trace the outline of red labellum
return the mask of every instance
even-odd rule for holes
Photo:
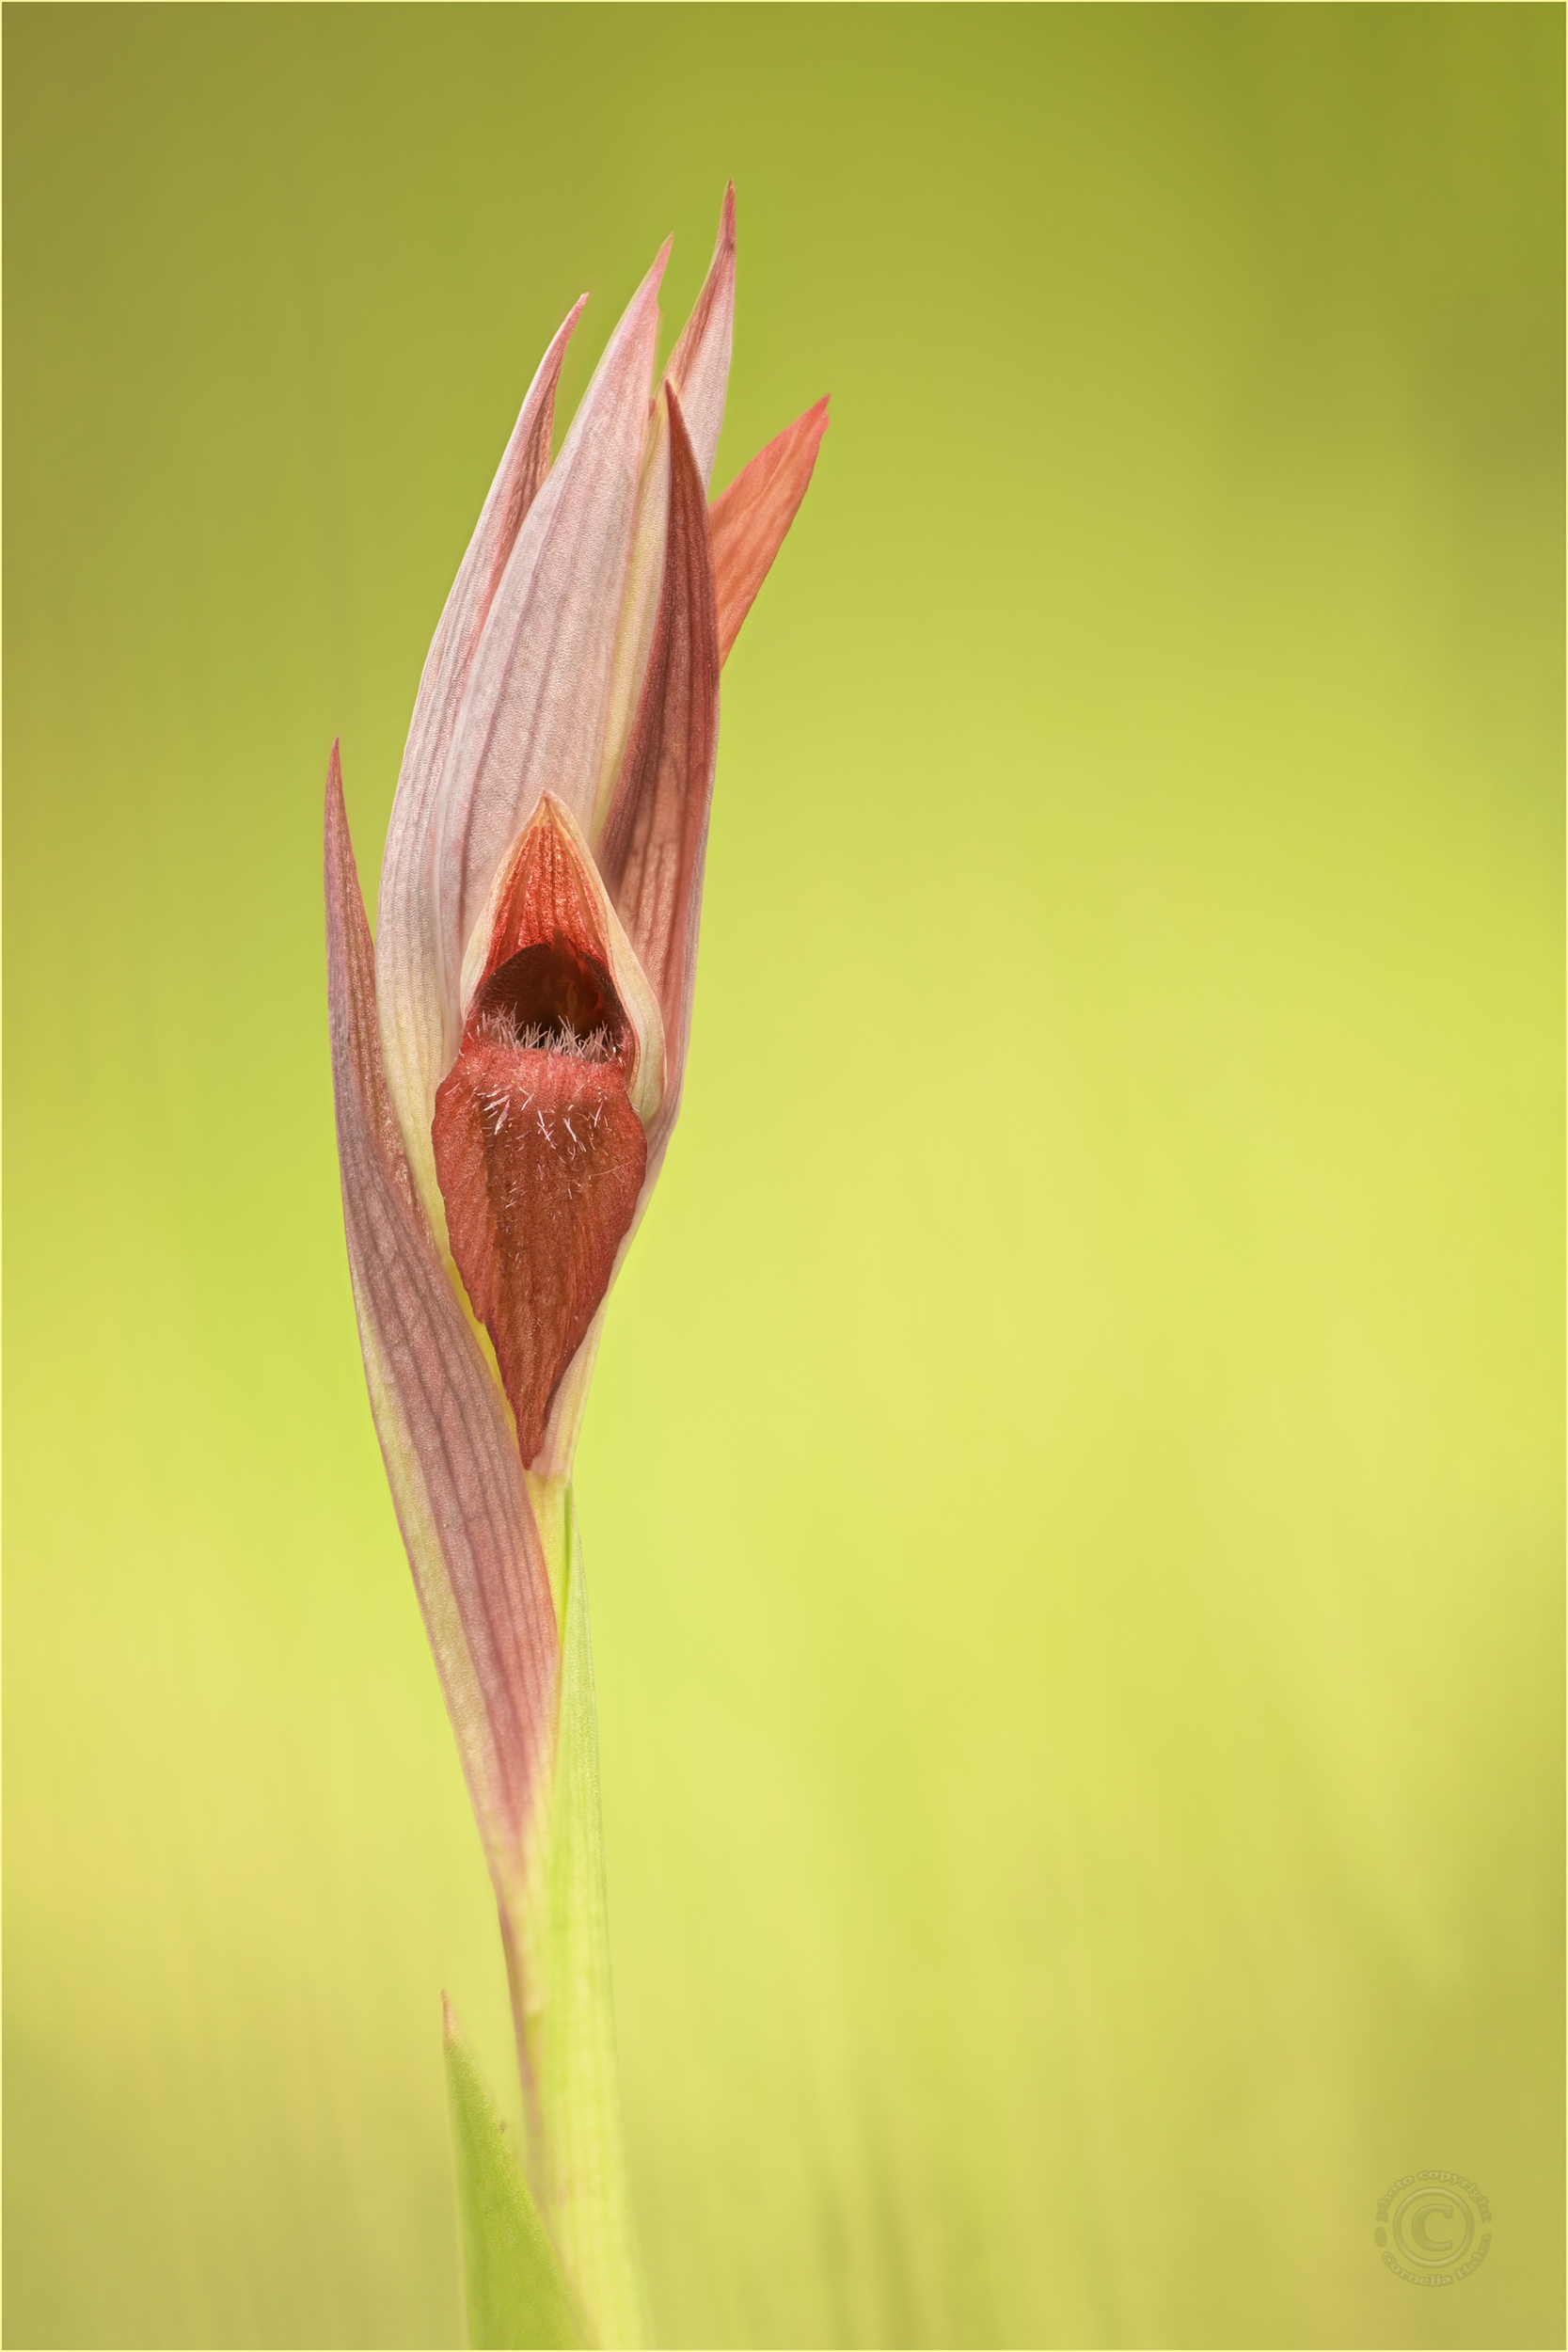
[[[474,1309],[491,1338],[526,1464],[541,1451],[551,1399],[607,1292],[617,1250],[629,1229],[645,1171],[647,1139],[626,1087],[638,1042],[614,985],[597,912],[565,836],[544,803],[524,834],[496,917],[486,969],[470,1004],[458,1057],[436,1093],[432,1137],[453,1258]]]

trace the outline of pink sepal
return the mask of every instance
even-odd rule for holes
[[[521,1882],[532,1804],[547,1779],[555,1725],[559,1644],[547,1570],[508,1410],[434,1247],[413,1185],[385,1078],[375,1010],[374,953],[359,891],[335,743],[326,785],[325,865],[328,993],[335,1107],[347,1249],[368,1388],[395,1507],[497,1892],[505,1899]]]
[[[548,473],[555,399],[566,346],[584,304],[580,299],[559,328],[532,381],[449,596],[424,665],[391,813],[381,873],[378,908],[378,1012],[387,1077],[404,1142],[427,1215],[439,1223],[439,1202],[430,1153],[429,1120],[435,1088],[444,1071],[445,1033],[440,994],[445,959],[436,929],[432,876],[436,826],[459,715],[482,633],[521,526]]]

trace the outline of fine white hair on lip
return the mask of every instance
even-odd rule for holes
[[[510,1051],[543,1051],[562,1058],[590,1063],[604,1063],[617,1059],[617,1043],[609,1025],[601,1023],[580,1035],[564,1015],[556,1021],[520,1023],[515,1009],[504,1004],[483,1013],[479,1021],[479,1033],[485,1041]]]

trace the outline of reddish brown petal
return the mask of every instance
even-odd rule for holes
[[[718,739],[720,666],[708,517],[700,477],[676,395],[670,393],[672,453],[668,542],[657,624],[638,715],[599,850],[599,868],[642,968],[657,993],[665,1025],[669,1073],[659,1125],[666,1130],[673,1116],[686,1051],[707,828]]]
[[[504,1405],[434,1246],[417,1201],[383,1073],[373,985],[373,951],[358,889],[335,746],[326,790],[325,865],[327,965],[333,1076],[345,1232],[368,1386],[393,1499],[492,1872],[503,1896],[519,1876],[531,1805],[543,1781],[554,1738],[558,1641],[547,1571]]]
[[[437,1093],[433,1138],[453,1255],[476,1312],[491,1337],[526,1463],[540,1452],[550,1399],[608,1289],[616,1253],[631,1223],[645,1169],[647,1138],[627,1099],[622,1066],[546,1050],[519,1050],[484,1033],[482,1014]],[[523,951],[515,963],[553,953],[541,947]]]
[[[825,397],[763,449],[723,492],[711,510],[711,529],[721,662],[726,658],[791,524],[808,486],[828,420],[828,402]]]
[[[554,940],[565,944],[576,957],[586,958],[603,970],[608,986],[610,955],[592,895],[562,830],[549,819],[547,811],[527,826],[496,914],[482,979],[487,982],[501,964],[525,948]]]
[[[670,461],[668,414],[662,396],[650,405],[638,493],[637,517],[615,648],[609,716],[591,817],[584,829],[595,847],[613,801],[644,682],[657,622],[668,526]],[[667,364],[663,380],[678,397],[705,492],[710,481],[721,430],[732,349],[736,264],[734,183],[726,187],[712,261],[698,299]]]

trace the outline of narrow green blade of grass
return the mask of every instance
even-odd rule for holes
[[[444,2007],[444,2051],[456,2175],[468,2343],[475,2347],[577,2347],[585,2341],[563,2271],[508,2140],[449,2004]]]

